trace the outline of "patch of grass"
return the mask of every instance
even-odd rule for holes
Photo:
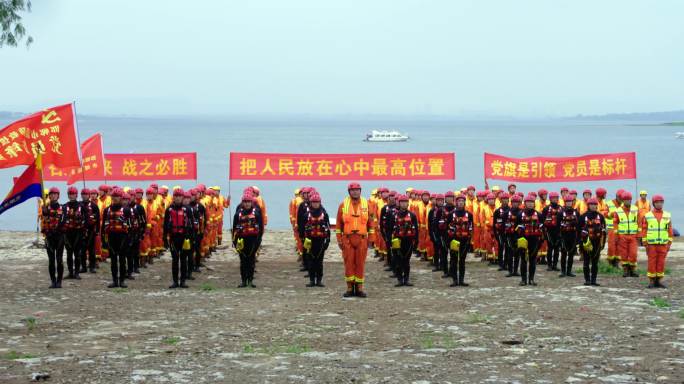
[[[129,292],[127,288],[123,288],[117,287],[112,289],[112,292],[117,293],[117,294]]]
[[[16,352],[13,349],[2,356],[3,359],[7,360],[26,359],[33,358],[36,356],[29,354]]]
[[[167,345],[175,345],[181,340],[180,337],[175,337],[166,337],[162,339],[162,343],[166,344]]]
[[[215,286],[208,282],[205,282],[201,284],[199,288],[200,290],[205,292],[209,292],[217,290],[217,289]]]
[[[243,353],[255,353],[255,349],[252,345],[248,344],[245,344],[243,347]]]
[[[448,349],[452,349],[456,347],[457,343],[454,339],[452,334],[448,333],[442,333],[438,332],[426,331],[427,332],[422,332],[419,341],[421,349],[444,348]]]
[[[243,353],[263,353],[269,355],[284,354],[282,353],[293,354],[301,354],[313,350],[308,346],[298,342],[293,344],[277,344],[271,345],[267,347],[256,347],[250,344],[243,345]]]
[[[466,318],[466,323],[471,324],[485,323],[489,323],[491,321],[490,320],[489,316],[483,314],[477,313],[469,313]]]
[[[420,343],[422,349],[430,349],[434,348],[435,344],[434,337],[430,334],[426,335],[421,336]]]
[[[28,317],[23,319],[23,321],[26,327],[29,332],[34,330],[37,325],[37,319],[34,317],[30,316]]]
[[[678,312],[678,316],[682,319],[684,319],[684,309],[682,309]]]
[[[654,297],[649,303],[649,304],[658,308],[667,308],[671,307],[671,304],[665,299],[658,297]]]

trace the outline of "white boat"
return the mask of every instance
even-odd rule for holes
[[[364,141],[373,142],[396,142],[407,141],[410,137],[397,131],[379,131],[373,130],[372,132],[366,135]]]
[[[676,138],[680,139],[684,139],[684,132],[676,132],[675,134]]]

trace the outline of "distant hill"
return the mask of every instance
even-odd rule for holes
[[[565,119],[578,120],[605,121],[622,121],[645,122],[679,122],[684,121],[684,110],[677,110],[675,111],[656,112],[636,113],[616,113],[601,115],[584,115],[580,114],[572,117],[568,117]]]

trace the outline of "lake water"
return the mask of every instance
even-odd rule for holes
[[[224,194],[228,192],[228,152],[335,153],[413,152],[456,152],[456,181],[404,182],[362,182],[365,196],[372,188],[382,185],[398,190],[412,187],[440,192],[473,184],[483,188],[483,153],[488,152],[515,157],[544,156],[574,156],[586,154],[635,151],[637,155],[638,188],[633,180],[586,183],[556,183],[543,186],[550,190],[557,190],[564,185],[577,190],[602,186],[608,189],[611,197],[619,187],[635,192],[639,189],[647,189],[650,195],[660,193],[666,196],[666,209],[672,212],[675,225],[681,224],[684,216],[684,185],[681,158],[684,141],[673,138],[677,127],[657,126],[637,126],[619,122],[594,123],[554,120],[544,121],[452,121],[428,119],[377,118],[361,119],[311,119],[307,118],[282,120],[230,119],[147,119],[87,117],[78,119],[81,141],[99,131],[103,134],[105,153],[184,152],[198,152],[198,180],[207,185],[221,185]],[[276,228],[289,228],[288,203],[295,189],[301,185],[295,181],[249,182],[234,181],[231,185],[231,193],[236,198],[247,185],[259,185],[266,201],[269,215],[269,226]],[[0,230],[35,230],[35,203],[27,202],[0,215]],[[346,182],[320,182],[312,184],[320,191],[325,206],[333,213],[346,192]],[[411,140],[401,143],[367,143],[362,140],[371,129],[396,129],[409,135]],[[0,170],[0,194],[10,190],[12,177],[23,172],[23,167]],[[522,191],[536,190],[542,186],[536,184],[518,185]],[[195,182],[161,182],[161,184],[191,187]],[[506,186],[505,181],[490,181],[490,185]],[[96,187],[100,182],[92,182],[88,187]],[[0,127],[11,122],[0,120]],[[57,183],[63,191],[66,185]],[[144,185],[130,183],[132,187]]]

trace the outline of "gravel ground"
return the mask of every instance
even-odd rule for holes
[[[148,268],[126,289],[107,290],[109,263],[103,263],[97,274],[85,274],[80,281],[66,280],[62,290],[50,290],[45,251],[32,247],[33,233],[0,232],[0,383],[28,383],[36,373],[49,375],[48,382],[60,383],[193,382],[290,383],[557,383],[561,382],[614,383],[633,382],[684,383],[684,243],[675,243],[668,261],[668,289],[648,290],[645,275],[637,279],[605,274],[598,275],[602,287],[584,287],[582,277],[558,279],[557,272],[538,271],[537,287],[518,287],[518,281],[469,256],[467,278],[471,287],[449,288],[449,283],[416,258],[412,263],[412,287],[394,288],[394,282],[372,256],[367,263],[367,299],[343,299],[343,266],[335,243],[325,264],[324,288],[308,288],[293,255],[290,232],[268,232],[257,268],[256,289],[237,289],[239,274],[237,258],[231,249],[221,248],[187,290],[170,290],[170,261],[167,255]],[[640,249],[640,269],[645,270],[645,257]]]

